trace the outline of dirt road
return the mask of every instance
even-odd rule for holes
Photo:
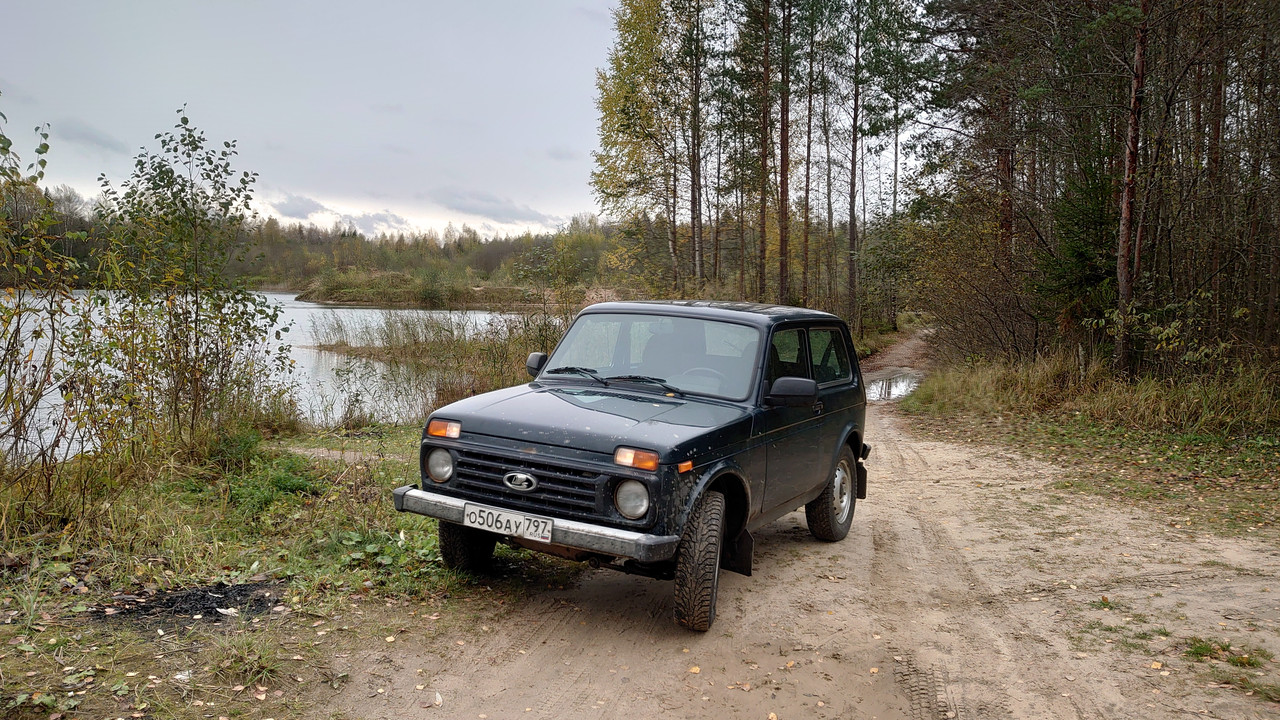
[[[673,625],[670,584],[597,570],[565,590],[535,591],[523,605],[436,630],[429,619],[401,618],[398,639],[333,659],[333,670],[349,673],[350,682],[318,704],[316,716],[357,718],[769,718],[871,718],[886,719],[1280,717],[1280,705],[1218,682],[1212,672],[1230,671],[1264,685],[1280,683],[1280,663],[1262,659],[1256,647],[1280,654],[1280,550],[1263,543],[1196,536],[1127,507],[1054,487],[1068,471],[999,449],[950,444],[916,436],[892,402],[877,402],[868,411],[871,491],[857,507],[853,530],[845,541],[829,545],[812,539],[797,512],[759,532],[754,577],[722,574],[718,617],[710,633],[694,635]],[[1200,663],[1183,654],[1194,636],[1253,656],[1259,667],[1228,666],[1224,650]],[[905,345],[868,366],[868,383],[913,367],[920,347]]]

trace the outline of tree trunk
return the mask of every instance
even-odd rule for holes
[[[789,182],[790,160],[790,92],[792,63],[791,58],[791,0],[783,0],[782,21],[780,81],[779,165],[778,170],[779,194],[778,223],[779,227],[779,277],[778,302],[785,304],[790,302],[789,269],[789,246],[790,214]]]
[[[1114,366],[1122,374],[1129,374],[1132,369],[1130,358],[1130,313],[1133,296],[1133,278],[1131,272],[1134,199],[1136,190],[1136,167],[1138,159],[1141,113],[1146,71],[1145,60],[1150,0],[1141,0],[1140,10],[1142,17],[1136,33],[1123,177],[1117,250],[1118,321]]]
[[[668,205],[668,245],[672,270],[672,283],[677,292],[681,292],[681,277],[679,268],[677,228],[678,188],[678,174],[676,170],[676,165],[673,161],[671,175],[671,193]],[[679,156],[673,152],[673,159]]]
[[[853,94],[852,107],[848,214],[847,315],[856,337],[862,337],[862,314],[858,292],[859,270],[859,236],[856,209],[858,193],[858,170],[860,134],[862,0],[854,0],[852,7],[854,14],[854,49]]]
[[[768,167],[770,131],[769,122],[771,113],[770,96],[771,73],[769,58],[769,29],[770,9],[769,0],[763,0],[762,20],[763,58],[761,83],[762,99],[760,113],[760,184],[758,237],[757,300],[764,301],[767,290],[766,266],[767,260],[767,223],[768,183],[769,176]]]
[[[702,112],[701,103],[702,81],[702,12],[700,3],[695,3],[694,9],[691,69],[689,166],[690,172],[690,195],[689,199],[691,234],[691,241],[693,252],[695,283],[700,286],[705,277],[702,218]]]
[[[824,246],[826,251],[826,272],[827,284],[825,292],[829,309],[834,309],[838,304],[838,299],[834,295],[835,258],[834,200],[834,190],[832,172],[831,151],[830,115],[828,102],[830,94],[830,83],[826,83],[826,90],[822,95],[822,126],[825,156],[826,226]],[[823,77],[826,78],[826,60],[824,54],[823,67]]]
[[[812,28],[809,40],[809,61],[806,93],[807,97],[805,163],[804,210],[802,237],[802,264],[801,305],[807,308],[810,304],[809,291],[809,259],[811,224],[811,178],[813,115],[814,65],[814,32]]]

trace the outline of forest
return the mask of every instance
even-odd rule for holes
[[[1063,344],[1109,360],[1119,371],[1200,369],[1228,358],[1277,358],[1277,294],[1280,289],[1278,59],[1280,8],[1271,2],[997,2],[873,0],[624,0],[615,15],[618,38],[599,76],[600,144],[593,184],[605,209],[629,220],[624,235],[645,240],[649,273],[664,268],[673,287],[722,286],[740,297],[826,307],[862,321],[870,296],[889,291],[893,305],[925,309],[935,317],[941,343],[962,354],[1025,360]]]

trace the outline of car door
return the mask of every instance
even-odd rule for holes
[[[767,514],[785,504],[789,504],[815,485],[825,473],[827,461],[821,450],[821,417],[816,404],[800,407],[766,406],[758,416],[758,433],[762,435],[766,449],[766,477],[762,512]],[[779,377],[789,376],[811,378],[811,366],[806,328],[802,324],[777,327],[771,335],[766,358],[765,383],[770,384]],[[789,505],[788,510],[799,505]]]
[[[852,418],[850,412],[860,403],[864,402],[854,368],[851,349],[846,339],[846,333],[837,325],[809,327],[807,333],[809,342],[812,377],[818,385],[818,404],[816,416],[819,420],[820,452],[824,458],[823,477],[828,474],[834,463],[838,444],[843,441],[845,432]]]

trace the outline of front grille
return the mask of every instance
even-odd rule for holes
[[[459,495],[482,502],[499,503],[503,506],[538,513],[598,520],[603,510],[600,488],[604,486],[609,477],[598,472],[532,458],[514,458],[469,450],[458,450],[454,481],[449,484]],[[528,473],[538,479],[538,487],[528,494],[512,490],[503,484],[504,475],[516,471]]]

